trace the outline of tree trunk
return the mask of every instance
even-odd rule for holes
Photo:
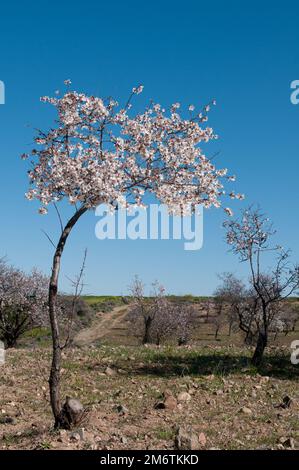
[[[187,344],[188,341],[187,338],[180,337],[178,340],[178,346],[182,346]]]
[[[83,205],[68,222],[63,230],[57,245],[53,259],[52,271],[49,288],[49,313],[52,337],[52,343],[53,347],[52,352],[52,361],[49,382],[51,407],[55,421],[54,425],[57,429],[62,425],[61,418],[61,410],[62,410],[60,392],[61,351],[59,323],[57,316],[56,306],[61,258],[66,241],[72,229],[78,220],[88,209]]]
[[[254,354],[252,358],[252,364],[256,366],[258,366],[261,364],[265,348],[266,348],[267,344],[267,333],[261,333],[260,331],[258,338],[256,348]]]
[[[147,317],[145,320],[145,329],[142,343],[143,345],[149,343],[150,341],[150,329],[152,321],[152,319],[151,317]]]

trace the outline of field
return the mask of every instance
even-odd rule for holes
[[[196,436],[197,447],[208,449],[285,449],[299,448],[299,392],[298,388],[299,368],[290,362],[290,341],[299,337],[298,330],[287,336],[281,335],[267,353],[263,366],[259,369],[253,368],[249,361],[252,349],[244,346],[238,334],[228,336],[225,327],[215,341],[212,324],[200,322],[191,345],[182,347],[169,346],[138,346],[137,339],[129,335],[129,326],[126,320],[127,306],[117,297],[115,306],[107,311],[96,313],[92,324],[78,333],[72,346],[63,353],[63,397],[70,396],[79,398],[89,411],[78,429],[67,431],[53,431],[48,395],[47,380],[50,358],[50,340],[48,330],[36,331],[24,338],[19,348],[8,350],[5,365],[1,367],[0,390],[0,449],[175,449],[178,430],[187,427],[190,434]],[[110,303],[112,298],[89,299],[91,304]]]

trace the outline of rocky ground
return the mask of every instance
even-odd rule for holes
[[[290,364],[290,353],[288,347],[270,348],[262,369],[256,370],[249,365],[250,350],[231,345],[224,346],[162,347],[163,348],[103,345],[90,345],[66,350],[63,359],[63,396],[78,397],[89,410],[79,427],[71,431],[53,431],[48,397],[47,380],[51,351],[46,347],[35,349],[16,349],[8,351],[5,364],[1,365],[0,388],[0,449],[172,449],[176,448],[223,449],[299,449],[299,392],[298,387],[299,367]]]

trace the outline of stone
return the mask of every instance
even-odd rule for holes
[[[164,402],[164,407],[165,409],[174,410],[177,406],[177,402],[176,398],[170,395],[170,396],[167,397]]]
[[[293,438],[292,437],[288,438],[284,437],[281,437],[279,440],[279,441],[282,445],[285,448],[289,448],[294,449],[295,447],[295,443]]]
[[[202,431],[198,436],[198,440],[201,447],[205,447],[207,442],[207,440],[205,435]]]
[[[117,371],[108,366],[105,371],[105,373],[106,375],[111,377],[116,375],[117,373]]]
[[[175,445],[178,450],[198,450],[200,447],[198,438],[197,434],[194,433],[191,426],[186,426],[188,427],[179,427],[175,438]]]
[[[16,424],[16,422],[15,418],[14,418],[10,416],[3,416],[5,417],[0,417],[0,424],[12,424],[12,425]]]
[[[166,389],[163,393],[163,400],[158,401],[155,405],[155,409],[163,409],[174,410],[177,406],[177,401],[175,397],[173,396],[172,392],[168,389]]]
[[[65,442],[66,442],[67,438],[67,431],[65,430],[59,430],[59,436],[57,440],[57,441],[62,443]]]
[[[171,390],[167,389],[165,389],[163,393],[163,397],[166,398],[170,396],[173,396],[173,394]]]
[[[290,397],[286,395],[285,397],[284,395],[282,402],[280,406],[281,408],[285,408],[285,409],[290,407],[292,404],[293,403],[291,398]]]
[[[80,423],[83,417],[85,411],[83,406],[79,400],[74,398],[66,397],[66,402],[64,403],[63,408],[61,414],[62,427],[66,429],[70,429]]]
[[[70,439],[72,441],[78,441],[76,442],[80,441],[80,436],[78,432],[73,432],[72,434],[71,432]]]
[[[252,410],[249,408],[245,406],[243,407],[242,407],[240,411],[243,413],[248,415],[252,415]]]
[[[191,399],[191,395],[187,392],[183,392],[179,393],[179,394],[177,398],[179,402],[189,402]]]
[[[129,412],[128,408],[123,405],[118,405],[117,408],[117,410],[120,415],[124,415],[128,413]]]

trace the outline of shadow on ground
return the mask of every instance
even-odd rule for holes
[[[263,364],[259,368],[252,366],[248,357],[242,356],[235,357],[228,355],[219,356],[211,355],[186,356],[170,355],[164,353],[160,355],[156,354],[154,359],[139,365],[133,364],[129,367],[122,364],[122,368],[126,370],[129,374],[144,375],[151,375],[164,377],[192,375],[203,376],[212,374],[224,376],[236,373],[247,375],[254,375],[258,373],[261,375],[282,379],[295,380],[299,380],[299,367],[292,364],[289,357],[285,356],[273,356],[269,355],[265,357]]]

